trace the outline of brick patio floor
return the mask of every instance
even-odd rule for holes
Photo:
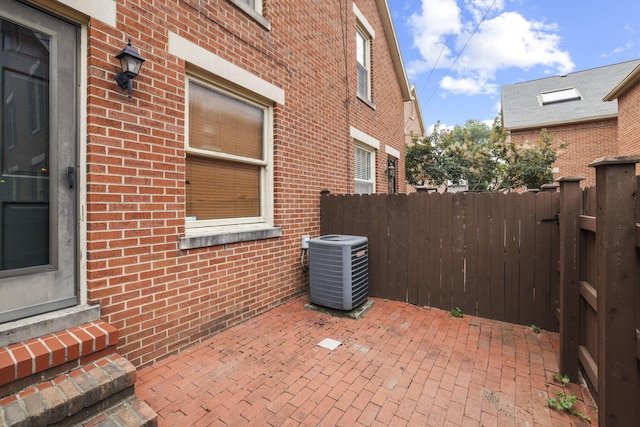
[[[536,335],[532,328],[468,316],[453,318],[444,311],[377,299],[371,309],[359,320],[332,316],[304,308],[307,297],[294,300],[217,335],[202,344],[140,370],[135,393],[158,412],[160,426],[286,426],[290,425],[327,426],[585,426],[590,424],[577,416],[550,409],[545,401],[563,388],[552,377],[558,370],[558,334],[543,331]],[[587,389],[571,383],[565,392],[579,397],[575,407],[591,416],[591,426],[597,426],[597,416]],[[316,345],[326,337],[342,343],[334,351]]]

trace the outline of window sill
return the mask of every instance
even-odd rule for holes
[[[183,250],[242,242],[282,237],[282,229],[278,227],[260,226],[252,228],[244,227],[216,228],[204,228],[203,230],[193,231],[189,230],[187,236],[179,238],[179,249]]]
[[[374,110],[376,109],[376,108],[375,104],[371,101],[362,97],[359,95],[357,95],[357,98],[364,103]]]
[[[230,0],[230,2],[237,6],[240,9],[253,19],[267,30],[271,32],[271,24],[269,20],[268,20],[262,15],[246,4],[238,0]]]

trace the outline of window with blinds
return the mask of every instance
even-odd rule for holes
[[[373,176],[372,172],[373,168],[372,164],[374,159],[373,152],[362,147],[356,145],[354,149],[354,164],[355,186],[354,190],[356,194],[369,194],[373,193],[374,187]]]
[[[265,109],[223,91],[219,91],[191,80],[189,84],[189,135],[186,159],[186,216],[190,221],[219,220],[260,217],[262,203],[261,182],[267,164],[264,157]]]

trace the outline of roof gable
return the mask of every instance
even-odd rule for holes
[[[504,125],[509,130],[555,125],[608,118],[617,116],[617,102],[605,102],[603,98],[640,63],[640,59],[573,73],[508,85],[502,87],[502,106]]]
[[[623,79],[603,100],[606,101],[611,101],[616,100],[637,85],[640,81],[640,65],[638,65],[634,70]]]
[[[403,97],[404,101],[410,101],[411,97],[410,90],[406,73],[397,39],[397,36],[393,24],[387,2],[387,0],[376,0],[376,3],[382,23],[395,71]]]

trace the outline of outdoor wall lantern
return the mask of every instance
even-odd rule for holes
[[[116,57],[116,58],[120,60],[122,71],[117,74],[115,80],[121,89],[128,89],[129,102],[131,100],[132,92],[132,81],[139,73],[142,63],[145,61],[136,50],[132,48],[130,38],[127,45]]]
[[[395,178],[396,174],[396,168],[395,163],[393,160],[389,159],[387,162],[387,166],[386,170],[388,178]]]

